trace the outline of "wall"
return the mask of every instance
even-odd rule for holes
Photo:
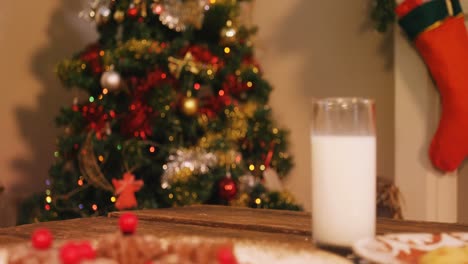
[[[271,98],[271,103],[280,124],[291,129],[292,151],[296,159],[296,166],[288,182],[288,186],[308,210],[310,208],[309,145],[309,98],[329,96],[363,96],[376,98],[378,113],[378,136],[379,174],[388,178],[393,178],[393,87],[391,41],[369,28],[367,0],[345,1],[321,1],[299,0],[279,1],[257,0],[254,19],[261,31],[257,41],[259,56],[267,76],[276,88]],[[20,1],[5,1],[0,10],[0,73],[3,88],[0,104],[2,108],[0,112],[3,128],[0,132],[0,184],[6,185],[8,192],[0,197],[0,226],[14,223],[15,204],[18,199],[43,188],[49,166],[52,161],[54,138],[58,131],[54,128],[53,119],[61,105],[70,103],[73,94],[62,88],[56,79],[52,70],[55,63],[78,50],[95,37],[91,26],[86,22],[79,20],[76,15],[88,1],[72,1],[51,0],[28,2],[28,8]]]
[[[466,161],[462,169],[460,170],[458,184],[458,222],[466,224],[468,224],[468,171],[468,167],[466,163]]]
[[[56,130],[53,121],[60,105],[71,103],[71,94],[61,87],[56,78],[53,71],[55,63],[83,47],[92,36],[88,23],[80,21],[76,15],[81,9],[79,1],[47,0],[49,1],[34,1],[26,3],[19,1],[3,1],[0,11],[0,76],[2,89],[0,118],[2,125],[0,132],[0,183],[6,186],[6,193],[0,196],[0,226],[14,223],[15,207],[16,201],[32,192],[43,188],[48,169],[53,159],[53,155]]]
[[[257,0],[254,18],[260,29],[257,44],[260,51],[259,55],[268,79],[272,82],[275,88],[271,98],[271,103],[281,124],[291,129],[292,151],[296,159],[296,166],[288,183],[289,187],[304,204],[306,208],[310,208],[310,189],[309,164],[310,157],[309,134],[309,122],[310,98],[315,97],[344,96],[359,96],[375,98],[377,107],[378,151],[378,174],[389,179],[394,178],[394,127],[393,122],[394,116],[393,51],[391,34],[382,35],[374,31],[368,21],[370,0],[340,1],[325,1],[295,0],[283,1]]]

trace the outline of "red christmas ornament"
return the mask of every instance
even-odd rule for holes
[[[132,213],[124,213],[119,219],[119,225],[120,229],[123,234],[134,234],[136,230],[138,223],[138,219],[136,215]]]
[[[238,263],[235,255],[233,251],[233,250],[232,246],[224,246],[226,247],[221,247],[218,251],[217,257],[218,261],[219,264],[236,264]]]
[[[41,250],[47,249],[51,246],[53,238],[53,237],[51,233],[48,229],[41,228],[43,229],[38,229],[33,232],[32,237],[32,244],[34,248]]]
[[[127,16],[131,18],[136,18],[138,15],[138,8],[134,7],[130,7],[127,11]]]
[[[220,198],[221,198],[228,201],[232,200],[236,195],[237,193],[237,187],[233,179],[229,177],[227,177],[225,178],[219,182],[219,194]]]
[[[114,206],[119,210],[130,209],[136,207],[138,204],[135,196],[135,192],[139,191],[143,187],[144,183],[143,180],[135,180],[135,176],[128,172],[123,175],[123,179],[119,180],[115,179],[112,179],[112,183],[115,188],[115,195],[117,196],[117,200]]]

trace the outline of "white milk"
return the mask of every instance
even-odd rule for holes
[[[376,208],[376,141],[374,136],[311,136],[312,152],[312,205],[313,237],[316,242],[331,245],[348,247],[357,240],[375,235]]]

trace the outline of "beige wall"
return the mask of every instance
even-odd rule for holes
[[[288,186],[304,204],[306,209],[310,209],[309,144],[309,98],[328,96],[363,96],[376,98],[378,110],[378,136],[379,174],[393,179],[393,80],[391,54],[391,40],[387,40],[370,29],[367,23],[368,12],[365,0],[348,1],[274,0],[258,0],[255,11],[254,20],[259,25],[258,52],[267,76],[276,88],[270,100],[279,123],[291,130],[292,151],[296,159],[296,166],[288,182]],[[0,196],[0,225],[11,224],[16,199],[32,191],[41,189],[52,159],[55,130],[53,120],[60,106],[71,102],[72,95],[60,86],[52,71],[54,63],[82,48],[94,35],[89,24],[78,19],[76,15],[87,1],[72,1],[51,0],[28,2],[28,8],[20,1],[5,1],[0,10],[0,70],[3,91],[0,100],[0,119],[4,128],[0,132],[0,182],[8,187],[6,195]]]
[[[393,122],[394,116],[393,51],[391,34],[384,36],[373,31],[368,19],[368,0],[342,1],[327,1],[293,0],[283,1],[257,0],[254,18],[260,30],[257,42],[260,58],[268,78],[275,87],[271,100],[274,112],[281,124],[291,129],[292,151],[296,159],[296,166],[288,183],[289,187],[304,204],[306,208],[310,208],[310,191],[309,162],[310,156],[309,133],[309,99],[313,97],[344,96],[361,96],[375,98],[377,107],[378,149],[378,175],[392,179],[394,175],[394,129]]]
[[[86,22],[80,21],[76,14],[81,9],[79,1],[48,0],[27,2],[27,9],[23,1],[3,1],[0,10],[0,76],[2,89],[0,118],[2,125],[0,132],[0,184],[6,185],[7,189],[5,194],[0,196],[0,226],[14,223],[14,205],[17,199],[24,196],[33,191],[43,188],[48,169],[52,161],[56,131],[53,121],[60,105],[71,102],[71,95],[60,86],[52,71],[56,62],[78,50],[92,37]]]
[[[465,163],[462,169],[460,170],[458,184],[458,221],[462,223],[468,224],[468,170],[468,166],[466,162]]]

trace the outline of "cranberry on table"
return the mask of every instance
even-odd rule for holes
[[[62,246],[59,253],[60,259],[63,264],[76,264],[80,263],[82,259],[80,255],[80,253],[81,253],[79,248],[76,244],[72,243],[69,243]]]
[[[234,254],[232,247],[223,247],[218,250],[218,263],[221,264],[238,264],[236,257]]]
[[[138,222],[138,219],[136,215],[132,213],[124,213],[119,219],[119,223],[120,229],[123,234],[134,234],[136,230]]]
[[[94,249],[89,242],[84,242],[82,243],[77,245],[77,246],[81,259],[91,260],[96,258],[96,253]]]
[[[32,237],[32,244],[34,248],[42,250],[44,249],[48,249],[51,245],[52,243],[53,237],[51,233],[48,229],[42,228],[41,229],[37,229],[33,232]]]

